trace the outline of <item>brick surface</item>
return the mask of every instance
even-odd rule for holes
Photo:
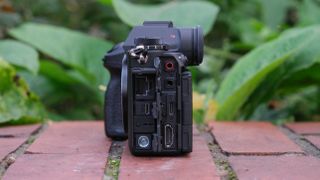
[[[320,134],[320,122],[303,122],[299,123],[294,123],[286,124],[286,126],[295,132],[299,134]]]
[[[8,136],[21,137],[27,137],[38,128],[41,126],[39,125],[25,125],[23,126],[16,126],[4,127],[0,127],[0,137]]]
[[[295,152],[302,152],[302,150],[287,137],[274,126],[272,124],[265,122],[214,122],[209,125],[212,127],[212,132],[219,144],[223,150],[230,153],[259,154],[270,154],[274,153]]]
[[[305,138],[309,141],[315,146],[319,149],[320,149],[320,136],[305,136]]]
[[[320,160],[314,157],[301,156],[297,155],[283,155],[279,156],[233,156],[229,158],[229,160],[233,169],[236,173],[239,179],[252,179],[267,180],[271,179],[294,180],[300,180],[304,179],[313,180],[318,180],[320,176]]]
[[[18,158],[16,162],[10,166],[3,179],[22,179],[26,180],[49,179],[101,179],[104,174],[104,170],[107,158],[111,140],[105,137],[102,122],[68,122],[54,123],[49,126],[28,149],[27,153]]]
[[[29,147],[27,151],[33,153],[106,153],[110,144],[108,140],[105,136],[103,126],[104,128],[103,122],[91,121],[83,121],[81,122],[60,122],[51,124],[47,130],[41,134],[41,136]]]
[[[188,155],[184,156],[174,157],[136,157],[130,154],[128,146],[125,149],[121,160],[120,167],[120,172],[119,179],[121,180],[125,179],[154,180],[169,180],[182,179],[187,180],[192,179],[211,179],[219,179],[216,173],[214,163],[211,157],[210,152],[207,145],[202,136],[200,136],[197,132],[194,134],[193,145],[193,152]]]
[[[22,144],[23,144],[26,139],[27,138],[0,138],[0,161],[11,152],[15,150]]]
[[[105,161],[107,158],[106,154],[97,153],[93,154],[26,154],[21,157],[13,164],[10,167],[6,173],[3,180],[14,180],[18,179],[29,180],[44,180],[69,179],[67,180],[76,179],[86,179],[90,180],[95,179],[102,179],[104,172]]]
[[[18,126],[4,127],[0,127],[0,161],[7,155],[15,150],[22,144],[26,141],[31,134],[33,132],[40,126],[38,125],[29,125],[27,126]]]

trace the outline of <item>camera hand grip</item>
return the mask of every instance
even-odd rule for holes
[[[124,128],[122,117],[122,113],[121,92],[121,70],[117,69],[109,69],[109,70],[111,74],[111,79],[108,85],[107,90],[105,96],[105,127],[106,135],[109,137],[117,139],[123,139],[127,138],[127,134],[125,133]]]
[[[103,60],[104,61],[104,65],[109,71],[111,75],[111,78],[108,85],[107,90],[105,94],[104,117],[105,125],[105,132],[108,137],[115,139],[127,139],[127,134],[124,129],[123,118],[123,109],[121,100],[121,76],[122,62],[124,55],[123,43],[119,43],[112,48],[106,55]]]

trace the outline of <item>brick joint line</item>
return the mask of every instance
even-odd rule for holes
[[[42,125],[31,133],[24,143],[23,143],[13,151],[11,152],[3,158],[0,162],[0,178],[1,180],[6,171],[17,159],[18,158],[25,153],[27,149],[40,135],[43,131],[47,128],[48,124],[42,124]],[[10,138],[12,138],[11,136]]]
[[[121,159],[122,154],[124,150],[124,145],[126,141],[119,141],[113,140],[109,150],[106,166],[105,168],[103,180],[117,180],[119,175],[119,171]]]
[[[249,152],[251,153],[247,152],[227,152],[222,150],[223,153],[227,156],[277,156],[290,155],[294,154],[292,155],[305,155],[305,153],[301,152]]]
[[[300,135],[307,136],[320,136],[320,133],[303,133]],[[287,127],[286,126],[286,128],[287,128]]]
[[[38,152],[30,151],[26,150],[24,153],[24,154],[33,155],[47,155],[54,154],[67,155],[71,155],[76,153],[48,153],[44,152],[46,153],[42,152]],[[91,153],[86,153],[89,154]],[[81,154],[80,152],[79,154]]]
[[[306,153],[304,154],[310,155],[315,157],[320,158],[320,149],[309,141],[302,135],[296,133],[292,130],[289,128],[285,126],[279,126],[278,128],[291,140],[295,143],[300,146],[300,148]]]
[[[11,135],[0,135],[0,138],[15,138],[17,136]]]
[[[198,125],[197,128],[203,137],[204,137],[211,154],[212,157],[216,166],[216,168],[217,172],[221,179],[222,180],[236,180],[238,179],[236,174],[234,170],[232,168],[228,160],[228,156],[222,149],[219,144],[216,140],[214,136],[211,132],[207,125]]]

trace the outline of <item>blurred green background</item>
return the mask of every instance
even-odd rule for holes
[[[102,65],[102,57],[114,44],[125,40],[132,26],[141,24],[145,20],[172,20],[176,26],[190,26],[201,25],[205,33],[205,55],[203,64],[198,67],[189,67],[193,74],[194,102],[194,118],[197,123],[212,120],[234,121],[239,120],[264,120],[279,124],[290,121],[320,121],[320,30],[320,0],[213,0],[209,1],[165,0],[10,0],[0,0],[0,124],[18,124],[42,121],[46,119],[58,120],[91,120],[103,118],[103,98],[106,85],[109,79],[109,75]]]

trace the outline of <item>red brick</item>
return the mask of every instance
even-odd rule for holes
[[[313,180],[319,179],[320,175],[320,160],[314,157],[309,157],[300,155],[294,155],[290,155],[272,156],[233,156],[229,158],[229,162],[230,162],[233,169],[236,173],[239,179],[257,179],[261,180],[278,179],[299,180],[304,179]]]
[[[0,138],[0,161],[6,156],[10,153],[17,149],[21,144],[23,144],[26,139],[27,138]]]
[[[25,125],[23,126],[16,126],[4,127],[0,127],[0,136],[8,136],[23,137],[27,137],[38,128],[41,126],[39,125]]]
[[[106,138],[103,127],[104,127],[102,122],[92,121],[82,121],[80,122],[62,122],[50,124],[46,131],[42,133],[40,137],[28,148],[27,152],[38,153],[106,153],[110,144],[110,140]]]
[[[286,126],[295,132],[299,134],[320,134],[320,122],[302,122],[298,123],[294,123],[286,124]]]
[[[6,180],[14,180],[18,179],[29,180],[47,180],[66,179],[70,180],[75,179],[88,179],[92,180],[96,179],[98,180],[102,179],[104,172],[104,168],[107,157],[107,155],[100,153],[95,153],[93,154],[26,154],[18,158],[16,162],[10,166],[5,175],[3,179]]]
[[[320,136],[305,136],[305,138],[309,141],[319,149],[320,149]]]
[[[16,126],[4,127],[0,127],[0,161],[7,155],[15,150],[22,144],[26,141],[33,131],[34,132],[38,127],[39,129],[39,125],[29,125],[25,126]]]
[[[26,180],[31,179],[90,179],[101,179],[103,176],[111,140],[105,137],[102,122],[85,122],[63,122],[50,124],[48,128],[43,132],[27,150],[27,153],[20,156],[14,164],[10,166],[5,175],[4,179],[22,179]]]
[[[120,165],[120,172],[119,179],[121,180],[125,179],[154,180],[169,180],[182,179],[186,180],[191,179],[219,179],[219,178],[215,170],[215,166],[210,154],[208,147],[202,136],[200,136],[197,132],[194,134],[193,147],[193,152],[188,155],[184,156],[172,157],[136,157],[130,154],[130,152],[127,146],[123,154]]]
[[[265,122],[214,122],[209,125],[212,127],[212,132],[221,148],[225,151],[230,153],[259,154],[270,154],[274,153],[295,152],[302,152],[302,150],[287,137],[276,127],[269,123]]]

